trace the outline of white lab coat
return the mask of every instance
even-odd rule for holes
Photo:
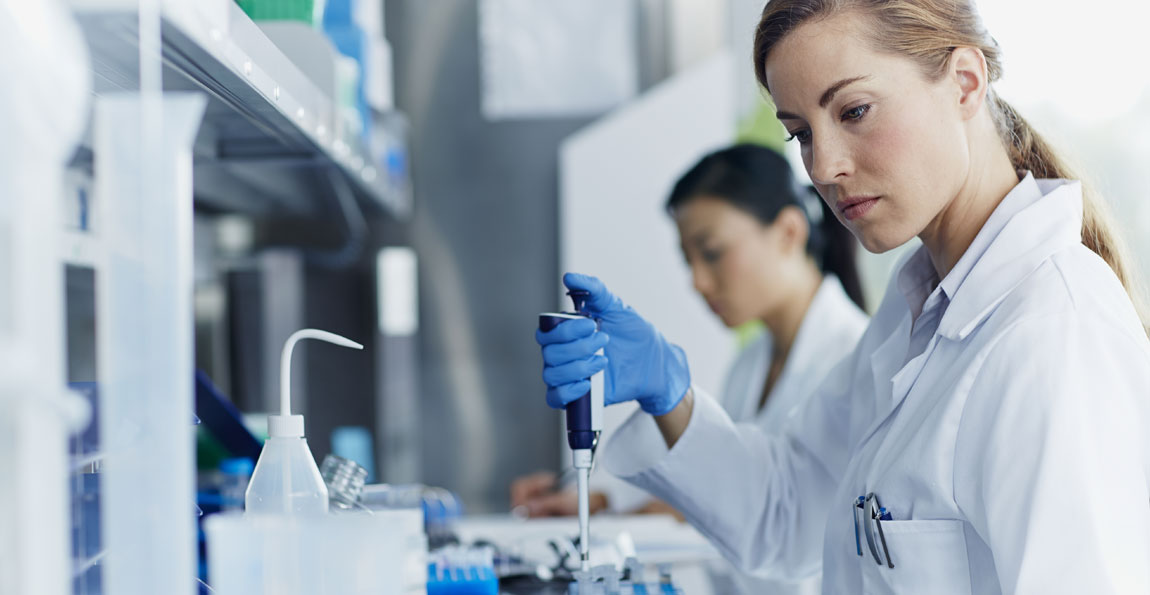
[[[1034,179],[1028,174],[1001,202],[954,269],[939,283],[922,247],[905,260],[857,348],[795,414],[784,434],[773,436],[735,423],[715,401],[699,390],[688,427],[673,448],[654,454],[631,446],[656,430],[649,417],[631,416],[604,454],[607,468],[664,499],[684,513],[731,561],[763,576],[792,576],[822,565],[824,593],[1150,593],[1150,344],[1126,293],[1106,263],[1079,242],[1083,200],[1078,182]],[[853,506],[858,496],[875,492],[894,518],[882,523],[893,569],[876,564],[863,539],[861,556],[856,553]],[[824,526],[823,540],[812,538]]]
[[[838,361],[850,354],[867,326],[867,315],[850,300],[837,276],[828,275],[820,285],[801,323],[786,363],[772,390],[765,406],[760,410],[759,405],[774,349],[773,338],[769,333],[760,334],[740,352],[728,370],[720,404],[732,420],[752,425],[767,433],[781,433],[797,406],[812,394]],[[724,595],[800,595],[820,592],[818,573],[799,579],[758,579],[719,564],[712,575],[717,593]],[[612,512],[631,512],[650,499],[649,493],[601,472],[593,478],[593,489],[606,492]],[[649,442],[643,445],[653,457],[666,450],[661,438],[648,433]],[[817,527],[812,539],[821,539],[823,528]],[[604,442],[610,444],[609,435]]]
[[[867,316],[849,298],[837,277],[829,275],[821,283],[801,323],[785,365],[763,408],[759,406],[774,350],[773,336],[765,332],[747,345],[739,354],[728,371],[720,405],[731,419],[752,425],[768,435],[782,432],[796,408],[812,395],[834,366],[852,352],[867,325]],[[757,578],[728,568],[718,568],[712,575],[716,593],[724,595],[806,595],[820,592],[818,572],[804,579],[790,580]],[[817,527],[812,539],[821,539],[823,528]]]

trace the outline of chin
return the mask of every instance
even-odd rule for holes
[[[734,329],[748,322],[749,318],[745,317],[741,317],[735,318],[723,315],[720,315],[719,317],[724,326],[730,329]]]
[[[882,254],[898,247],[909,241],[913,236],[904,236],[900,234],[880,233],[860,233],[855,235],[859,240],[860,244],[869,252],[876,254]]]

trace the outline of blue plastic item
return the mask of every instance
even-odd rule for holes
[[[195,370],[195,405],[199,418],[210,433],[232,454],[239,457],[246,457],[254,460],[259,457],[262,447],[261,443],[247,430],[243,423],[241,413],[219,390],[203,370]]]
[[[324,6],[323,25],[325,30],[335,27],[349,27],[354,25],[355,14],[358,3],[356,0],[328,0]]]
[[[360,135],[366,142],[368,134],[371,128],[371,117],[370,108],[367,101],[365,81],[368,66],[367,57],[369,50],[369,39],[363,30],[356,26],[325,26],[325,33],[339,52],[343,55],[353,59],[359,66],[360,76],[355,88],[355,107],[360,116],[362,125]]]
[[[372,438],[370,431],[366,428],[361,426],[340,426],[332,430],[331,439],[331,454],[353,461],[363,467],[367,472],[365,483],[375,483],[374,460]]]
[[[474,548],[455,546],[449,546],[431,553],[431,561],[428,566],[427,595],[498,595],[499,590],[498,581],[494,568],[493,553],[489,548]]]

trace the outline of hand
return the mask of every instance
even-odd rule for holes
[[[578,502],[577,493],[572,489],[557,490],[556,475],[551,472],[539,472],[516,478],[511,485],[511,506],[513,510],[518,509],[530,517],[573,516],[578,514]],[[604,492],[594,491],[589,494],[589,509],[592,514],[607,509],[607,498]]]
[[[599,321],[599,330],[592,320],[575,320],[563,322],[547,334],[537,330],[536,338],[543,351],[544,366],[543,377],[548,386],[547,403],[554,408],[561,408],[586,393],[590,389],[589,377],[606,368],[604,403],[608,405],[635,399],[646,413],[660,416],[672,411],[684,396],[690,384],[689,372],[684,352],[678,347],[667,342],[658,330],[605,288],[597,278],[568,272],[564,277],[564,284],[570,289],[583,289],[590,294],[585,306],[585,311]],[[602,347],[606,358],[595,354]]]
[[[556,486],[557,478],[555,473],[548,471],[541,471],[518,477],[512,481],[510,488],[510,506],[514,508],[525,505],[531,500],[554,491]]]

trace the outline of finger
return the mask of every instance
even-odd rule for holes
[[[545,365],[543,371],[543,380],[548,387],[556,387],[585,380],[606,367],[608,359],[601,355],[592,355],[591,357],[558,365]]]
[[[545,332],[539,329],[536,330],[536,341],[542,346],[559,343],[566,343],[587,337],[596,332],[597,327],[596,322],[588,318],[577,318],[563,321],[550,331]]]
[[[567,343],[556,343],[547,345],[542,348],[543,361],[550,366],[555,366],[589,358],[599,350],[605,347],[609,341],[608,334],[601,332],[596,332],[590,336]]]
[[[551,494],[529,501],[527,505],[530,516],[534,517],[551,516],[571,516],[577,513],[578,501],[577,495],[570,491],[564,491]]]
[[[554,490],[556,478],[555,472],[542,471],[519,477],[513,481],[510,488],[511,503],[512,507],[523,505],[529,500]]]
[[[568,288],[573,290],[578,289],[588,291],[590,295],[585,307],[593,313],[602,313],[610,307],[615,297],[597,277],[570,272],[564,275],[563,282]]]
[[[546,401],[549,406],[555,409],[563,409],[569,403],[576,400],[589,392],[591,388],[590,382],[586,380],[578,382],[564,385],[557,387],[549,387],[546,393]]]

